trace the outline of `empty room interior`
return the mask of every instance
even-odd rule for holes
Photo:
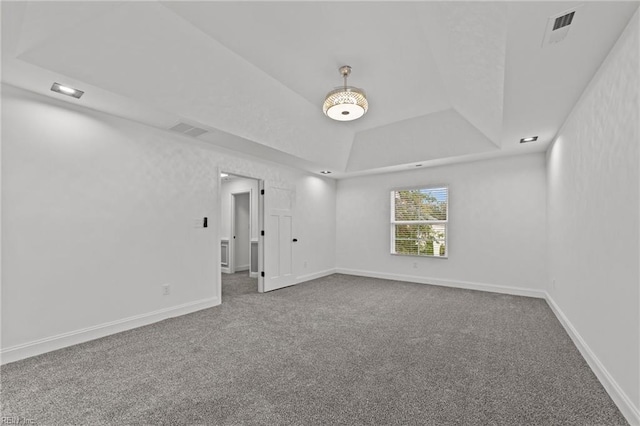
[[[97,1],[2,1],[1,154],[2,215],[0,372],[2,424],[413,425],[640,425],[640,22],[638,1],[363,2],[295,1]]]

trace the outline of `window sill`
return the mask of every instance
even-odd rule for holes
[[[420,258],[433,259],[442,259],[444,260],[448,259],[448,255],[446,256],[442,256],[422,255],[407,254],[395,253],[389,253],[393,256],[406,257]]]

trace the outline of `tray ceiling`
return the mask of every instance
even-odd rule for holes
[[[638,2],[588,2],[576,15],[566,40],[544,48],[542,42],[548,18],[579,3],[565,2],[180,2],[2,2],[2,82],[47,95],[53,80],[76,86],[86,92],[79,104],[166,129],[181,121],[210,131],[197,138],[211,144],[317,172],[330,168],[337,177],[399,169],[419,163],[429,165],[545,149],[636,9]],[[355,122],[335,122],[322,115],[321,106],[326,92],[342,83],[337,68],[347,63],[354,69],[348,83],[366,89],[371,110]],[[519,139],[531,135],[540,136],[536,144],[519,145]]]

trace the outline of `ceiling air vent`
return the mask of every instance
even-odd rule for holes
[[[174,126],[169,129],[169,130],[184,134],[189,136],[196,137],[208,132],[207,130],[200,128],[184,123],[179,123]]]
[[[548,20],[542,46],[544,47],[550,45],[557,44],[565,39],[571,27],[578,10],[583,6],[581,5],[571,9],[550,17]]]
[[[563,15],[563,16],[556,18],[554,22],[553,31],[555,31],[566,26],[570,25],[572,21],[576,11],[572,11],[571,13]]]

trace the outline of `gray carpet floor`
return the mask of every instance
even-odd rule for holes
[[[293,425],[620,425],[627,424],[544,300],[342,275],[334,275],[265,294],[257,294],[257,282],[245,273],[224,277],[223,305],[10,364],[1,367],[2,415],[32,419],[39,424]]]

